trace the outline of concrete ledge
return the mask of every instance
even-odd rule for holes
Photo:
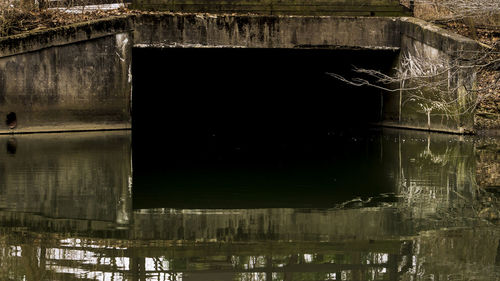
[[[128,16],[107,18],[54,28],[36,31],[5,37],[0,37],[0,57],[10,56],[23,53],[36,51],[41,49],[70,44],[94,39],[112,35],[123,32],[127,32],[132,29]]]
[[[272,15],[298,15],[311,16],[315,15],[334,16],[410,16],[410,10],[400,4],[399,1],[391,0],[318,0],[314,1],[306,0],[174,0],[133,0],[132,7],[136,9],[162,11],[167,11],[189,13],[226,13]]]
[[[193,47],[210,46],[260,48],[328,48],[397,49],[400,45],[399,21],[395,18],[381,17],[345,17],[313,16],[276,16],[234,15],[188,14],[159,13],[139,16],[134,19],[134,46]]]
[[[104,124],[91,124],[93,123],[85,124],[73,124],[69,123],[67,124],[59,124],[39,126],[25,126],[20,129],[8,130],[10,129],[0,129],[0,135],[24,134],[43,133],[49,133],[72,132],[100,131],[132,130],[131,123]]]
[[[472,134],[472,132],[470,131],[466,131],[462,129],[448,128],[444,127],[430,128],[431,129],[423,127],[425,126],[420,126],[408,124],[399,124],[395,122],[393,122],[387,121],[389,122],[384,122],[373,124],[374,125],[387,128],[403,129],[408,130],[415,130],[422,131],[435,132],[453,134]]]
[[[366,17],[371,16],[410,16],[409,12],[402,7],[358,6],[352,6],[348,7],[325,5],[301,5],[273,4],[256,6],[252,5],[212,4],[171,4],[166,6],[161,4],[141,4],[140,9],[145,10],[164,11],[188,13],[235,13],[244,14],[267,15],[291,15],[314,16],[362,16]]]
[[[410,38],[437,49],[440,51],[450,55],[455,55],[459,52],[464,51],[477,51],[479,48],[479,44],[475,41],[471,39],[441,28],[431,23],[412,17],[403,17],[399,19],[401,23],[401,34]]]

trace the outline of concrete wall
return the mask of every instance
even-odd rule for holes
[[[130,128],[131,65],[131,54],[132,40],[127,18],[110,19],[58,28],[42,32],[29,33],[0,39],[0,133],[66,130]],[[10,112],[15,112],[17,119],[17,126],[11,131],[6,124],[5,119]]]
[[[381,125],[462,133],[471,132],[474,128],[473,104],[475,100],[474,88],[475,74],[472,68],[459,68],[467,63],[467,57],[478,51],[479,47],[475,41],[450,32],[423,21],[412,18],[356,17],[255,16],[230,15],[181,15],[165,13],[141,16],[135,20],[134,47],[170,48],[174,47],[195,48],[211,47],[216,48],[317,48],[336,49],[340,48],[355,49],[387,49],[400,50],[400,59],[393,64],[402,73],[425,76],[430,72],[418,63],[425,61],[433,65],[433,71],[441,74],[429,79],[420,79],[420,83],[426,85],[437,80],[442,84],[437,88],[419,88],[413,91],[400,91],[390,92],[384,95],[383,117]],[[415,87],[412,80],[403,84],[393,85],[388,87],[409,89]],[[414,69],[420,69],[421,73],[416,73]],[[411,57],[410,61],[404,60]]]
[[[365,17],[273,16],[152,13],[144,15],[107,19],[0,39],[0,118],[0,133],[45,131],[130,128],[131,90],[131,47],[175,48],[313,48],[339,49],[401,50],[400,60],[394,64],[402,71],[412,70],[402,61],[405,56],[437,61],[445,61],[445,65],[457,61],[461,65],[460,55],[479,48],[475,42],[414,18]],[[448,71],[441,76],[446,85],[438,91],[431,90],[423,93],[409,91],[384,95],[383,125],[465,133],[473,130],[473,111],[465,112],[474,100],[474,94],[469,91],[474,87],[475,73],[470,69],[456,71]],[[446,110],[436,108],[429,117],[423,109],[421,100],[411,100],[415,93],[426,99],[447,103]],[[16,113],[17,127],[11,131],[3,120],[11,112]]]
[[[279,15],[302,15],[349,16],[394,16],[409,15],[409,10],[399,4],[399,1],[395,0],[322,0],[312,2],[307,0],[288,0],[286,1],[278,0],[194,0],[133,0],[133,7],[137,9],[152,10],[159,10],[188,13],[198,12],[207,13],[216,13],[218,14],[227,13]]]
[[[188,47],[195,48],[199,47],[264,48],[355,48],[378,49],[394,49],[399,47],[400,38],[398,21],[394,18],[317,17],[283,16],[218,15],[200,15],[196,14],[184,15],[165,13],[160,14],[144,15],[135,19],[134,42],[134,47]]]
[[[415,77],[423,77],[416,79],[403,79],[394,88],[401,88],[406,90],[389,93],[385,95],[384,124],[391,126],[463,133],[472,132],[474,128],[474,104],[476,100],[475,87],[475,73],[473,68],[462,68],[468,64],[467,59],[477,54],[479,46],[475,41],[445,30],[424,21],[413,18],[400,18],[401,36],[401,48],[399,60],[396,67],[404,75]]]

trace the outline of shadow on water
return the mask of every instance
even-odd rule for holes
[[[496,198],[477,186],[475,179],[478,162],[477,145],[481,140],[445,135],[395,131],[372,131],[365,135],[341,133],[329,136],[332,145],[342,145],[344,150],[349,149],[359,163],[358,178],[334,170],[343,167],[336,161],[347,161],[341,152],[331,153],[325,137],[323,154],[314,150],[310,153],[316,157],[294,157],[282,165],[294,171],[281,174],[272,161],[263,161],[264,170],[239,168],[241,174],[249,173],[252,185],[269,184],[258,194],[275,199],[280,193],[266,191],[271,185],[266,179],[285,185],[302,179],[309,185],[302,194],[287,195],[291,206],[278,207],[246,208],[261,203],[239,199],[240,205],[228,203],[217,208],[203,201],[189,198],[194,189],[174,193],[185,199],[165,200],[157,197],[168,196],[167,192],[152,194],[148,197],[151,205],[143,202],[141,208],[131,208],[142,179],[132,181],[131,152],[131,134],[127,132],[84,134],[25,135],[16,137],[17,149],[15,155],[5,150],[0,165],[0,279],[7,280],[426,280],[433,278],[467,280],[496,280],[499,276],[499,228],[496,220],[484,215]],[[315,178],[330,173],[336,175],[346,187],[381,186],[363,195],[357,191],[348,192],[352,197],[342,202],[305,194],[310,190],[336,195]],[[176,181],[195,186],[202,183],[182,176]],[[0,141],[5,146],[12,140],[6,135]],[[209,187],[220,196],[225,196],[215,185]],[[378,172],[376,177],[367,176],[371,168]],[[176,182],[171,179],[161,179],[160,184]],[[196,207],[197,201],[211,208]],[[214,197],[208,197],[220,204],[225,202]],[[387,187],[372,182],[380,179]],[[232,179],[227,184],[245,181]],[[261,198],[268,204],[273,200]],[[284,180],[290,175],[295,180]],[[215,181],[225,177],[217,175]]]
[[[342,133],[325,132],[324,135],[308,137],[299,141],[295,139],[279,141],[275,139],[253,139],[247,138],[245,142],[237,142],[221,134],[216,136],[208,136],[197,157],[190,154],[191,144],[185,145],[180,144],[157,153],[162,156],[160,161],[148,161],[143,163],[134,158],[134,178],[134,208],[168,207],[173,208],[251,208],[276,207],[329,208],[357,196],[367,197],[394,191],[390,182],[384,174],[384,169],[380,157],[380,139],[368,133],[346,136]],[[151,169],[143,170],[154,165]]]
[[[396,53],[387,51],[376,52],[358,51],[257,49],[136,49],[133,56],[142,58],[134,61],[134,107],[133,118],[134,163],[134,187],[134,208],[152,207],[198,208],[330,207],[356,196],[369,196],[392,191],[374,154],[380,145],[369,141],[368,123],[380,117],[380,92],[363,89],[351,88],[327,75],[326,72],[345,73],[354,64],[390,69]]]
[[[14,138],[10,138],[7,142],[6,149],[9,154],[15,154],[17,150],[17,140]]]

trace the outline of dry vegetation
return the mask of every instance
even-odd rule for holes
[[[459,34],[479,41],[485,48],[486,60],[487,66],[480,69],[477,74],[477,92],[478,98],[477,102],[475,119],[476,129],[500,129],[500,1],[496,0],[414,0],[414,16],[425,20],[433,22],[444,28]],[[404,5],[409,6],[409,0],[401,0]]]
[[[23,8],[20,2],[9,3],[0,1],[0,37],[19,34],[27,31],[40,30],[96,19],[127,14],[131,12],[124,8],[113,10],[86,10],[84,5],[80,13],[68,13],[64,8],[57,9]]]
[[[489,52],[488,62],[488,66],[481,69],[477,74],[477,84],[478,104],[476,110],[476,119],[475,121],[477,129],[500,129],[500,39],[500,25],[495,28],[489,27],[471,27],[469,24],[461,22],[449,22],[444,26],[462,35],[474,38],[485,45]]]
[[[476,110],[476,119],[475,121],[477,129],[500,129],[500,25],[492,25],[491,21],[482,21],[490,23],[489,25],[483,24],[471,24],[470,20],[465,21],[450,21],[443,23],[444,27],[467,37],[474,38],[485,45],[490,51],[491,55],[489,59],[490,66],[478,72],[477,76],[478,100],[478,106]]]

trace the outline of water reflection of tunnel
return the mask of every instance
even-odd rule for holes
[[[381,95],[380,90],[348,86],[325,73],[332,72],[347,76],[352,75],[352,65],[389,71],[397,54],[391,51],[258,49],[191,49],[172,48],[168,49],[134,49],[133,54],[133,132],[134,154],[134,187],[146,186],[145,181],[140,181],[142,174],[150,179],[155,174],[176,170],[176,176],[185,172],[188,178],[194,173],[214,175],[213,171],[206,171],[214,166],[210,159],[226,159],[217,163],[226,173],[223,178],[248,176],[247,171],[267,165],[274,166],[265,172],[276,174],[276,170],[290,162],[288,158],[302,159],[304,153],[310,156],[309,150],[313,150],[317,161],[325,155],[322,138],[332,131],[359,129],[379,120],[381,112]],[[245,172],[239,175],[233,171],[235,167],[243,167]],[[296,173],[293,169],[284,173],[290,174]],[[258,177],[267,177],[261,172]]]

